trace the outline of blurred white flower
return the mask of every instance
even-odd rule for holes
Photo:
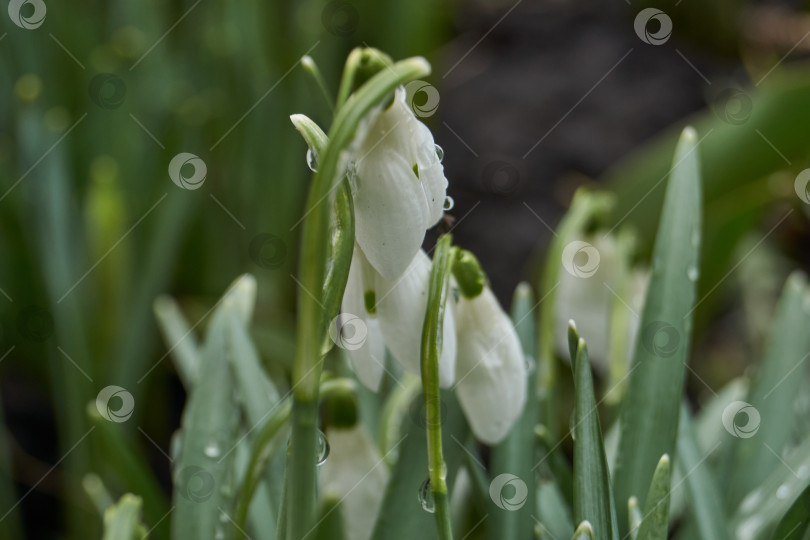
[[[454,387],[465,416],[476,438],[488,444],[495,444],[504,438],[522,411],[526,398],[526,361],[513,323],[502,309],[489,287],[485,287],[479,295],[473,298],[461,296],[455,308],[458,337],[457,381]]]
[[[416,118],[405,100],[406,94],[403,87],[396,91],[393,101],[387,108],[374,110],[363,123],[352,146],[351,154],[354,170],[350,175],[354,200],[357,242],[372,266],[386,279],[392,281],[402,275],[421,247],[426,230],[441,220],[446,194],[447,183],[431,131]]]

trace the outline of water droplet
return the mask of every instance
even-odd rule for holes
[[[699,272],[697,267],[698,266],[692,265],[688,267],[687,272],[687,277],[692,281],[697,281],[699,274]]]
[[[452,197],[448,196],[447,196],[444,203],[444,208],[443,206],[444,211],[449,211],[453,209],[454,205],[454,201]]]
[[[330,451],[330,446],[324,434],[319,430],[318,433],[318,438],[316,452],[317,466],[323,465],[326,461],[329,455]]]
[[[437,144],[435,144],[435,151],[439,161],[442,162],[444,157],[444,151],[442,147]]]
[[[217,442],[212,440],[205,446],[204,450],[204,454],[208,457],[213,459],[219,457],[221,452],[219,446]]]
[[[526,354],[525,359],[525,369],[527,374],[531,374],[534,372],[535,368],[535,362],[532,356]]]
[[[220,528],[217,528],[215,532],[215,540],[225,540],[225,535],[224,531]]]
[[[312,148],[308,148],[306,155],[306,160],[308,166],[312,172],[317,172],[317,154]]]
[[[807,465],[803,465],[798,469],[797,474],[800,480],[801,479],[807,479],[810,475],[810,469]]]
[[[222,512],[221,512],[219,516],[219,521],[223,523],[226,523],[229,519],[228,515],[226,513]]]
[[[777,488],[776,495],[777,499],[783,500],[788,498],[790,496],[791,492],[790,486],[784,483]]]
[[[427,478],[421,485],[418,492],[418,499],[423,509],[430,513],[435,513],[435,503],[432,492],[430,478]]]

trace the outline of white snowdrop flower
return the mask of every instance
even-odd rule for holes
[[[343,313],[356,315],[365,321],[368,332],[366,345],[357,349],[348,351],[354,368],[361,382],[373,390],[378,389],[383,370],[384,352],[386,346],[395,359],[407,370],[417,375],[421,374],[420,364],[421,354],[422,329],[426,312],[431,261],[423,250],[418,250],[403,274],[394,280],[387,280],[377,272],[365,258],[361,250],[355,248],[342,307]],[[442,350],[439,365],[440,386],[449,388],[454,381],[456,352],[456,337],[454,315],[451,309],[446,309],[444,318]]]
[[[522,411],[526,398],[526,369],[524,355],[514,325],[503,310],[489,287],[484,287],[481,293],[471,299],[461,295],[455,309],[458,340],[458,350],[455,391],[466,418],[476,438],[487,444],[496,444],[504,438]]]
[[[352,146],[350,159],[354,162],[352,175],[356,230],[356,241],[373,267],[387,280],[392,281],[402,275],[420,249],[426,230],[441,220],[446,194],[447,182],[430,130],[417,119],[406,102],[404,88],[398,88],[391,104],[387,108],[374,110],[362,125]]]

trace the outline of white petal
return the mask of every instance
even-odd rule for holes
[[[375,391],[378,391],[383,371],[383,364],[385,357],[385,348],[378,320],[366,311],[365,304],[365,291],[373,289],[373,283],[368,286],[364,285],[363,272],[363,267],[365,263],[362,252],[355,247],[347,284],[342,305],[342,312],[340,316],[340,325],[349,324],[359,325],[358,319],[365,327],[365,339],[360,342],[347,343],[342,347],[347,351],[353,367],[359,380],[366,386]],[[362,332],[363,328],[357,327],[353,330],[357,332]]]
[[[346,538],[352,540],[367,539],[371,537],[383,498],[379,495],[385,490],[389,475],[387,467],[381,466],[382,458],[373,440],[360,422],[355,427],[345,430],[331,428],[327,430],[326,437],[330,447],[329,457],[321,467],[319,476],[322,494],[338,498],[341,502],[337,509],[341,513]]]
[[[357,163],[357,190],[354,197],[356,226],[356,239],[372,266],[386,279],[393,280],[401,275],[419,250],[424,238],[427,217],[423,190],[410,165],[402,156],[392,150],[386,148],[367,157]]]
[[[472,299],[460,298],[457,309],[458,352],[456,393],[463,410],[473,432],[478,439],[488,444],[494,444],[502,440],[522,411],[526,397],[526,370],[524,357],[515,328],[488,287],[480,295]]]
[[[436,153],[436,149],[432,133],[423,123],[415,119],[411,124],[414,159],[418,167],[420,181],[422,185],[428,210],[427,215],[427,226],[432,227],[443,217],[448,182],[444,175],[443,166]]]
[[[420,250],[402,276],[394,281],[387,281],[380,275],[376,281],[377,301],[377,314],[385,342],[392,355],[409,371],[417,375],[421,373],[420,364],[422,331],[427,305],[429,278],[431,263],[425,252]],[[449,387],[454,380],[457,344],[456,340],[454,315],[449,305],[446,310],[443,325],[442,352],[439,363],[439,371],[440,387]]]

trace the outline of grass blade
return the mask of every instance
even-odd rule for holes
[[[679,431],[677,447],[678,457],[677,467],[683,472],[683,478],[688,496],[686,497],[700,537],[705,540],[729,540],[730,536],[726,524],[726,517],[722,504],[722,500],[715,477],[706,460],[706,448],[701,448],[697,440],[688,409],[684,403],[681,410],[679,421]]]
[[[153,309],[161,332],[168,347],[178,374],[186,390],[190,392],[197,379],[200,361],[198,344],[190,326],[180,310],[175,300],[167,296],[161,296],[156,299],[153,305]]]
[[[744,408],[736,414],[723,415],[725,425],[727,418],[732,424],[724,426],[729,432],[747,428],[734,423],[741,420],[749,410],[758,413],[758,417],[749,417],[745,424],[753,430],[750,436],[747,432],[734,439],[734,456],[730,470],[730,484],[728,504],[733,509],[744,495],[757,486],[775,469],[781,467],[780,458],[772,452],[783,448],[789,443],[797,423],[794,413],[794,402],[804,381],[797,369],[803,365],[810,353],[810,298],[805,275],[795,271],[787,280],[775,313],[762,362],[752,381],[747,401],[753,409]]]
[[[616,499],[624,505],[630,496],[636,496],[642,506],[657,463],[662,454],[674,455],[675,450],[680,406],[691,331],[691,318],[695,296],[701,228],[700,210],[701,206],[700,181],[696,148],[697,140],[695,131],[687,127],[683,134],[675,154],[673,172],[668,183],[666,197],[654,251],[652,272],[634,355],[627,392],[620,420],[621,432],[615,478]],[[628,531],[627,515],[623,512],[619,515],[621,531]]]
[[[233,375],[226,358],[232,353],[229,342],[230,318],[249,318],[255,296],[255,280],[249,276],[242,276],[229,288],[213,315],[202,351],[198,381],[189,398],[181,420],[183,442],[173,472],[175,492],[174,501],[176,509],[172,516],[172,537],[213,540],[224,533],[220,515],[230,511],[232,489],[228,489],[235,453],[231,451],[235,442],[237,423],[239,417],[237,405],[233,398]]]
[[[802,540],[810,530],[810,487],[806,487],[784,515],[772,536],[772,540]]]
[[[668,528],[670,499],[671,467],[669,456],[665,454],[661,458],[655,470],[650,488],[647,496],[644,514],[638,530],[637,540],[666,540]]]
[[[615,505],[613,499],[609,473],[593,386],[591,370],[587,347],[584,339],[578,338],[576,357],[571,360],[575,368],[575,395],[574,458],[574,522],[589,521],[596,538],[604,539],[613,538],[618,539]],[[573,323],[569,328],[569,336],[578,337]]]
[[[535,444],[534,427],[537,422],[538,410],[536,399],[536,384],[532,377],[527,377],[526,404],[521,415],[505,439],[493,449],[490,471],[493,478],[506,472],[527,480],[533,477],[532,469],[535,461]],[[488,527],[490,538],[529,538],[533,530],[531,515],[535,496],[534,489],[529,489],[527,499],[520,509],[513,511],[503,511],[493,505],[490,510]],[[522,283],[516,288],[512,304],[512,319],[518,334],[524,354],[534,363],[535,334],[534,301],[530,285]]]

